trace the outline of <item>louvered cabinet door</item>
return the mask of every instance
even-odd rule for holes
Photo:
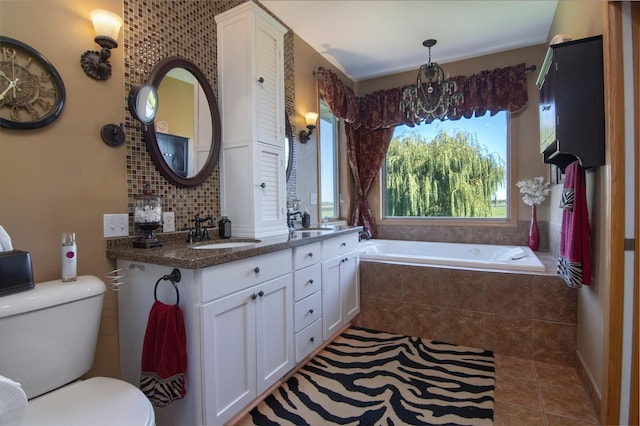
[[[257,147],[257,165],[256,175],[260,181],[256,184],[255,205],[259,207],[256,213],[256,225],[259,227],[267,227],[276,225],[286,220],[282,207],[284,202],[284,184],[283,149],[264,144],[258,142]]]
[[[284,146],[284,84],[283,38],[279,31],[270,24],[261,20],[256,20],[256,65],[258,78],[256,88],[256,105],[257,141],[280,147]]]

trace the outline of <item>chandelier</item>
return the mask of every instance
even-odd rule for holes
[[[452,80],[445,80],[445,75],[443,69],[436,63],[431,61],[431,48],[438,42],[434,38],[423,41],[423,45],[428,48],[428,63],[423,65],[419,69],[415,86],[409,86],[404,89],[401,107],[410,117],[414,122],[419,123],[423,121],[430,122],[436,119],[445,120],[448,113],[456,113],[456,108],[464,99],[463,94],[457,93],[458,87],[456,82]]]

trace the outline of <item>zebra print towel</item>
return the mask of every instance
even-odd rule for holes
[[[493,352],[353,327],[343,333],[240,421],[238,425],[323,425],[330,424],[353,425],[395,425],[404,424],[437,425],[444,424],[467,425],[491,425],[493,420],[494,367]]]

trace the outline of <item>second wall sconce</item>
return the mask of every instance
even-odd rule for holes
[[[111,55],[111,49],[117,48],[117,41],[120,30],[123,24],[122,18],[115,13],[109,11],[97,9],[90,12],[90,16],[92,20],[96,36],[94,40],[102,48],[100,52],[94,51],[87,51],[81,55],[81,65],[87,75],[97,80],[106,80],[110,78],[112,67],[108,60]]]
[[[314,112],[309,112],[305,114],[305,119],[306,125],[308,132],[303,130],[300,132],[299,139],[300,143],[305,143],[309,141],[314,129],[315,129],[318,116],[318,114]]]

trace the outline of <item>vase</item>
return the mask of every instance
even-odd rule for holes
[[[538,250],[539,246],[540,239],[538,226],[537,222],[536,211],[536,204],[533,204],[532,207],[531,221],[529,230],[528,239],[528,245],[531,250],[536,251]]]

